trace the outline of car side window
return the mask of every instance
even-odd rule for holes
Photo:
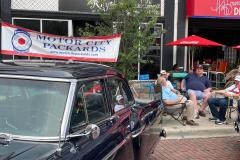
[[[93,123],[99,121],[103,119],[110,114],[108,114],[109,112],[107,106],[105,95],[104,85],[104,81],[102,80],[95,80],[93,81],[92,81],[85,83],[82,92],[83,92],[83,96],[85,100],[86,108],[87,110],[88,122]]]
[[[109,90],[111,95],[112,103],[111,105],[114,111],[116,112],[126,107],[128,107],[133,104],[133,100],[132,95],[131,97],[128,91],[127,92],[127,87],[126,87],[124,82],[120,79],[114,78],[108,80],[108,90]]]
[[[87,81],[83,83],[81,83],[77,92],[76,98],[72,112],[71,122],[70,124],[72,132],[73,131],[87,123],[95,123],[103,119],[107,116],[109,115],[109,109],[108,111],[105,95],[104,84],[104,80],[94,80],[92,81]]]

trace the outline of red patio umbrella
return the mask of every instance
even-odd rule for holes
[[[207,39],[203,38],[199,36],[193,35],[191,35],[191,36],[177,40],[169,43],[165,44],[165,46],[190,46],[197,47],[195,46],[206,47],[220,46],[224,46],[224,45]],[[192,66],[193,64],[193,52],[192,54]],[[189,58],[189,65],[190,63],[190,56]]]
[[[231,47],[235,49],[240,49],[240,45],[238,45],[236,46]]]
[[[172,45],[181,46],[202,46],[207,47],[218,46],[222,46],[224,45],[219,43],[203,38],[199,36],[193,35],[191,36],[177,40],[166,44],[164,45],[169,46],[174,46]]]

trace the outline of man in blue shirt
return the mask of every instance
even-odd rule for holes
[[[187,119],[186,124],[194,126],[198,126],[198,123],[194,122],[193,117],[194,109],[191,101],[187,101],[186,97],[183,96],[179,94],[177,94],[170,89],[167,85],[166,79],[164,77],[160,77],[158,81],[158,82],[162,87],[162,99],[164,103],[167,107],[176,108],[176,109],[182,107],[182,104],[180,103],[186,103],[186,121]]]
[[[195,111],[194,116],[195,118],[199,118],[199,115],[204,117],[206,116],[205,111],[206,108],[208,104],[207,101],[208,99],[211,95],[211,84],[209,80],[206,76],[203,75],[203,66],[201,65],[197,65],[195,68],[193,73],[189,73],[185,78],[186,82],[186,88],[190,99],[193,103]],[[201,100],[202,98],[203,102],[201,108],[198,107],[197,100]]]

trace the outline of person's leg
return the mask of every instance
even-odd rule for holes
[[[194,116],[194,109],[193,104],[191,100],[188,100],[186,103],[186,113],[187,119],[186,124],[189,125],[193,126],[197,126],[200,125],[193,120]]]
[[[226,118],[225,119],[226,112],[228,105],[228,99],[226,98],[221,98],[219,101],[219,107],[220,105],[219,113],[220,117],[219,118],[220,121],[224,122]]]
[[[238,100],[238,112],[240,112],[240,100]]]
[[[221,99],[217,98],[209,98],[208,100],[208,104],[213,117],[217,119],[220,119],[220,115],[217,109],[217,108],[219,105],[219,100]]]
[[[186,102],[186,112],[187,120],[189,121],[193,120],[194,116],[194,109],[193,102],[190,100]]]
[[[208,100],[211,96],[211,93],[210,92],[204,93],[203,91],[204,97],[203,98],[203,102],[200,110],[204,112],[205,112],[206,108],[208,105]]]
[[[206,108],[207,104],[207,100],[208,98],[206,94],[204,94],[206,93],[198,90],[194,90],[195,96],[196,94],[196,99],[199,100],[204,100],[204,97],[205,99],[205,101],[203,103],[203,104],[205,107],[203,108]],[[198,110],[198,114],[201,116],[205,117],[206,115],[204,111],[205,110],[203,110],[198,107],[199,109]]]
[[[197,98],[194,91],[192,90],[188,90],[187,93],[188,91],[189,98],[192,102],[194,109],[194,113],[195,119],[197,115],[198,117],[198,112],[199,108],[197,102]]]
[[[238,117],[238,122],[240,122],[240,100],[238,100],[238,115],[237,113]]]

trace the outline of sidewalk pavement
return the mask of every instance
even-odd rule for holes
[[[233,118],[229,119],[228,124],[217,125],[213,122],[208,120],[211,116],[211,114],[208,110],[206,117],[200,117],[200,119],[195,119],[196,122],[199,123],[199,126],[190,126],[188,125],[184,126],[169,116],[170,115],[163,116],[163,120],[162,124],[159,124],[160,120],[160,118],[155,122],[151,128],[151,132],[154,133],[159,134],[159,133],[162,127],[166,132],[168,137],[162,139],[174,139],[195,138],[206,138],[213,137],[234,136],[239,136],[239,132],[238,134],[234,129],[234,122],[237,116],[237,115],[236,111],[232,112],[232,117]]]

